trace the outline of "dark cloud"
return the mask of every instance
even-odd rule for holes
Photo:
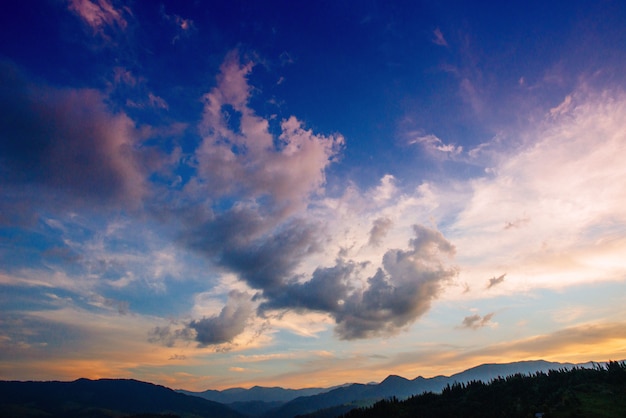
[[[414,226],[415,238],[411,240],[409,250],[390,250],[384,255],[382,266],[373,277],[368,278],[365,288],[354,288],[349,284],[362,269],[355,263],[339,260],[335,266],[330,268],[317,268],[309,281],[303,283],[293,280],[284,284],[281,288],[263,292],[263,296],[268,299],[258,308],[262,312],[271,309],[288,309],[321,311],[330,314],[337,323],[336,332],[340,339],[356,339],[396,333],[414,321],[428,310],[431,302],[438,294],[443,283],[454,277],[457,273],[456,268],[446,264],[445,259],[454,255],[454,248],[439,232],[418,225]]]
[[[252,302],[249,295],[244,292],[231,291],[229,295],[229,300],[222,310],[219,315],[204,318],[190,322],[188,327],[196,332],[195,340],[203,346],[220,344],[231,342],[237,336],[243,332],[247,323],[254,311]]]
[[[413,226],[415,237],[409,241],[409,250],[392,249],[386,252],[377,273],[363,282],[358,278],[366,264],[359,264],[349,260],[338,259],[334,266],[317,268],[306,282],[293,271],[306,255],[318,250],[321,242],[319,230],[301,221],[291,221],[279,226],[270,233],[265,232],[263,218],[257,211],[249,209],[237,209],[216,217],[188,234],[186,243],[213,259],[218,265],[236,273],[252,287],[261,291],[255,298],[261,300],[257,313],[262,316],[273,310],[317,311],[327,313],[336,320],[336,334],[342,339],[356,339],[397,333],[426,312],[441,290],[442,284],[456,276],[458,270],[447,262],[454,255],[455,249],[438,231],[417,225]],[[252,308],[246,303],[237,307],[227,305],[219,316],[193,321],[188,326],[197,332],[197,341],[204,345],[228,342],[243,330]]]
[[[159,344],[168,347],[173,347],[177,340],[188,341],[192,341],[194,338],[194,334],[191,328],[187,327],[173,329],[172,325],[168,325],[164,326],[158,326],[149,331],[148,336],[148,341],[152,343]]]
[[[91,89],[64,90],[41,86],[28,82],[16,67],[6,62],[0,62],[0,183],[19,188],[29,187],[40,190],[49,190],[78,198],[101,202],[138,202],[145,193],[145,175],[138,152],[137,133],[133,122],[124,114],[113,114],[108,110],[100,93]]]
[[[260,312],[271,309],[280,309],[285,308],[310,310],[333,313],[339,311],[345,303],[350,289],[348,281],[357,266],[353,263],[339,260],[335,266],[327,268],[317,268],[309,281],[302,283],[295,281],[286,284],[280,288],[264,292],[264,296],[269,299],[259,307]]]
[[[264,216],[256,209],[248,208],[234,208],[222,214],[216,215],[199,226],[188,229],[182,240],[192,248],[207,256],[218,265],[236,273],[253,288],[268,291],[281,286],[304,257],[319,250],[321,243],[319,228],[300,220],[291,220],[278,225],[272,215]]]
[[[505,280],[506,273],[500,276],[496,277],[493,277],[489,279],[489,282],[487,286],[487,289],[489,289],[501,283]]]
[[[372,277],[368,280],[368,286],[363,292],[354,292],[335,316],[337,324],[336,332],[341,339],[367,338],[379,335],[393,335],[414,321],[428,310],[433,299],[437,297],[442,285],[457,275],[457,269],[447,264],[446,260],[454,255],[455,249],[443,236],[440,232],[415,224],[414,228],[415,238],[410,241],[410,249],[406,251],[400,250],[390,250],[383,256],[383,267]]]
[[[477,314],[472,315],[468,316],[463,319],[461,327],[464,328],[477,329],[485,326],[490,323],[491,319],[494,315],[494,313],[490,313],[482,317]]]
[[[387,234],[391,227],[392,227],[393,223],[390,218],[377,218],[373,223],[372,229],[370,231],[370,236],[368,244],[374,246],[378,246]]]
[[[189,342],[196,341],[200,346],[217,345],[229,343],[244,331],[247,323],[254,314],[254,303],[249,293],[232,290],[229,294],[228,300],[219,314],[185,322],[174,322],[168,325],[154,327],[148,334],[148,342],[159,344],[169,347],[173,347],[177,341]]]

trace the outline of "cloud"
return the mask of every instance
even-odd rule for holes
[[[440,232],[415,224],[414,229],[415,237],[410,242],[410,250],[390,250],[383,256],[383,265],[374,276],[368,279],[368,287],[362,291],[356,291],[350,296],[336,316],[338,325],[336,331],[340,338],[347,339],[366,338],[379,335],[393,335],[415,320],[429,309],[431,301],[438,296],[442,285],[457,275],[456,267],[446,265],[446,260],[452,257],[455,252],[454,246],[447,241]]]
[[[497,277],[493,277],[489,279],[489,282],[487,286],[487,289],[489,289],[495,286],[500,284],[505,280],[506,274],[506,273]]]
[[[395,249],[387,251],[383,257],[382,266],[378,268],[376,274],[357,286],[359,281],[357,277],[363,266],[353,262],[339,260],[334,267],[316,269],[310,280],[303,283],[295,280],[284,284],[281,288],[262,294],[268,299],[258,308],[262,312],[273,309],[313,310],[328,313],[334,318],[337,325],[335,331],[339,338],[347,340],[393,335],[405,328],[428,310],[431,302],[439,293],[443,284],[457,275],[456,267],[446,265],[446,260],[454,255],[454,248],[439,232],[416,224],[413,228],[415,236],[409,243],[410,249],[406,250]]]
[[[260,214],[255,209],[238,207],[217,216],[185,232],[183,240],[188,246],[206,256],[219,266],[234,272],[252,288],[268,290],[281,286],[304,257],[319,250],[321,243],[320,230],[313,225],[296,219],[278,225]]]
[[[492,324],[491,320],[495,313],[489,313],[482,317],[480,315],[476,314],[468,316],[463,319],[461,327],[463,328],[476,329],[484,327]]]
[[[427,135],[416,135],[408,140],[408,145],[419,144],[423,146],[425,150],[434,155],[439,156],[444,155],[449,159],[462,153],[464,147],[460,146],[456,146],[452,144],[446,144],[439,138],[432,134]]]
[[[389,231],[393,225],[393,221],[388,218],[377,218],[373,223],[372,229],[370,231],[370,236],[368,244],[374,246],[379,246],[386,235]]]
[[[550,109],[549,112],[550,116],[555,117],[565,114],[569,111],[572,104],[572,95],[567,95],[563,101],[559,105],[555,107]]]
[[[0,63],[3,88],[0,92],[0,125],[4,128],[0,140],[0,159],[1,181],[8,187],[35,187],[53,190],[57,193],[69,194],[76,199],[85,199],[102,203],[121,202],[137,204],[147,192],[145,178],[146,172],[139,149],[138,133],[132,120],[122,113],[112,114],[106,107],[103,96],[98,91],[87,89],[56,89],[29,83],[15,67],[6,63]]]
[[[335,267],[317,268],[313,273],[311,279],[303,283],[293,280],[284,284],[278,288],[269,290],[263,294],[268,300],[261,304],[260,311],[285,308],[300,310],[308,310],[332,313],[337,312],[345,304],[345,300],[348,296],[349,289],[348,280],[357,267],[352,263],[339,260]]]
[[[448,46],[448,44],[441,31],[438,27],[433,32],[434,39],[433,37],[432,42],[437,45],[444,46]]]
[[[165,326],[157,326],[151,329],[148,334],[148,342],[162,345],[166,347],[174,347],[179,340],[186,341],[191,341],[195,338],[191,328],[185,326],[181,328],[173,329],[171,325],[167,325]]]
[[[626,188],[622,180],[626,175],[626,168],[622,160],[626,137],[623,121],[626,116],[626,97],[623,92],[594,92],[582,88],[570,94],[566,105],[558,112],[547,113],[545,119],[516,137],[520,146],[499,151],[493,155],[491,168],[483,177],[474,179],[467,184],[471,193],[464,206],[457,214],[449,236],[458,248],[466,278],[471,274],[476,282],[482,281],[486,272],[495,269],[506,269],[508,278],[516,277],[514,283],[528,287],[559,287],[597,280],[622,280],[626,271],[617,264],[618,254],[624,251],[623,230],[626,220],[623,209],[626,204]],[[478,266],[473,260],[490,260]]]
[[[313,193],[320,192],[325,180],[325,169],[336,157],[345,142],[341,135],[318,135],[304,128],[301,122],[292,115],[280,123],[280,135],[276,138],[270,133],[268,120],[258,116],[248,106],[251,90],[246,78],[254,65],[250,62],[240,65],[238,53],[233,51],[225,60],[218,78],[218,85],[204,96],[205,107],[202,125],[203,141],[195,155],[198,167],[198,180],[194,185],[211,197],[218,198],[235,194],[240,198],[267,199],[269,204],[278,209],[292,210],[302,206],[304,199]]]
[[[162,4],[161,9],[161,14],[164,20],[170,22],[175,26],[176,30],[176,34],[172,40],[172,44],[174,44],[183,37],[189,36],[190,32],[197,30],[195,24],[193,20],[188,18],[184,18],[176,14],[170,15],[165,12],[165,8]]]
[[[213,316],[191,321],[187,326],[196,332],[195,339],[202,346],[219,344],[232,342],[232,340],[244,331],[246,324],[253,312],[253,304],[248,294],[244,292],[231,291],[227,303],[218,315]]]
[[[520,219],[516,219],[513,221],[506,221],[504,229],[506,230],[518,228],[520,228],[526,225],[530,222],[530,218],[518,218]]]
[[[127,22],[123,15],[124,11],[116,9],[109,0],[98,0],[96,3],[89,0],[69,0],[69,9],[74,12],[88,25],[93,29],[94,33],[104,34],[105,27],[116,27],[124,30],[127,26]]]

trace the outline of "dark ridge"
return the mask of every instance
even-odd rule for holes
[[[18,382],[0,381],[0,417],[65,417],[72,418],[95,417],[125,417],[129,415],[142,416],[167,416],[215,418],[241,418],[243,415],[221,404],[203,399],[178,393],[165,387],[135,380],[119,379],[105,379],[97,380],[79,379],[72,382]]]

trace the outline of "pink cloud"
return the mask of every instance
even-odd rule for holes
[[[253,199],[265,196],[284,207],[302,204],[304,198],[319,190],[325,182],[325,170],[341,148],[345,139],[340,135],[319,135],[307,130],[297,118],[292,116],[282,121],[277,139],[269,131],[269,121],[257,115],[248,105],[251,89],[246,78],[254,66],[251,62],[241,64],[237,52],[228,55],[221,68],[217,86],[204,96],[205,106],[202,128],[204,139],[196,154],[201,181],[210,184],[210,192],[216,197],[228,193],[237,192]]]
[[[8,118],[4,128],[9,145],[3,147],[0,151],[6,162],[3,183],[17,185],[21,189],[25,185],[63,192],[80,199],[97,200],[101,202],[123,201],[137,203],[146,192],[145,169],[138,146],[138,132],[133,121],[123,113],[114,114],[107,107],[101,93],[91,89],[56,89],[44,86],[30,84],[16,71],[14,77],[2,80],[12,86],[9,94],[0,98],[0,109]]]
[[[127,22],[122,15],[121,11],[116,9],[108,0],[98,0],[97,3],[90,0],[70,0],[69,9],[77,14],[96,32],[102,32],[104,26],[117,26],[122,29],[126,28]]]

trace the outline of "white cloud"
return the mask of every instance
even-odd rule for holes
[[[623,236],[626,226],[626,213],[623,209],[626,204],[626,166],[623,162],[626,151],[626,97],[621,94],[590,94],[574,93],[538,127],[521,135],[525,145],[508,154],[501,152],[491,175],[468,182],[473,194],[448,231],[447,236],[457,245],[459,260],[465,260],[465,275],[480,281],[499,270],[507,271],[507,282],[497,288],[510,290],[524,286],[561,286],[591,280],[622,280],[626,271],[614,261],[626,251]]]
[[[451,158],[461,154],[463,150],[463,146],[456,146],[453,144],[446,144],[438,137],[432,134],[426,135],[417,135],[414,137],[409,139],[408,144],[419,144],[428,152],[437,156],[445,155],[446,157]]]

